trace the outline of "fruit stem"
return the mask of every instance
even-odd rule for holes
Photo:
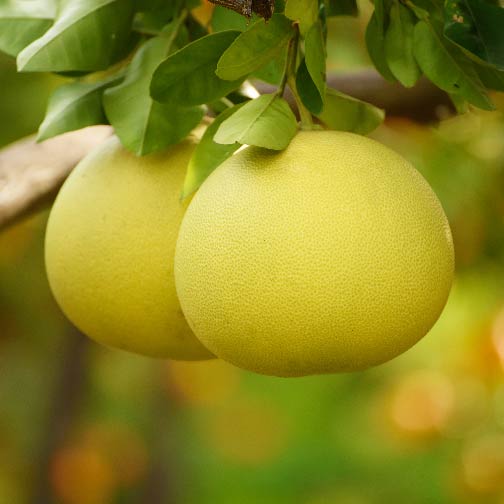
[[[276,94],[280,97],[283,97],[287,83],[290,64],[291,54],[294,43],[294,37],[289,40],[288,47],[287,56],[283,73],[283,77]]]
[[[295,34],[294,35],[289,42],[287,58],[285,71],[283,79],[279,89],[279,93],[283,94],[286,84],[288,84],[296,103],[299,113],[301,125],[301,129],[306,130],[311,130],[314,126],[311,114],[307,108],[304,105],[298,92],[296,82],[296,75],[300,36],[299,27],[298,23],[294,23]]]
[[[180,29],[185,22],[188,17],[189,13],[188,9],[186,8],[182,8],[178,16],[175,20],[174,26],[172,31],[169,37],[170,42],[170,46],[173,44],[178,34]]]
[[[178,12],[178,16],[168,25],[167,29],[162,31],[160,35],[166,42],[166,57],[173,51],[173,46],[176,39],[182,26],[187,18],[189,13],[187,9],[184,8]]]

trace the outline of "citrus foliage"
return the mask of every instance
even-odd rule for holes
[[[296,120],[283,98],[287,53],[300,34],[300,43],[295,43],[295,78],[287,82],[308,112],[319,117],[327,128],[367,133],[379,124],[384,114],[373,107],[326,87],[325,46],[328,16],[358,15],[354,0],[289,0],[276,2],[274,14],[268,22],[255,14],[249,23],[239,13],[217,6],[207,27],[196,21],[193,10],[207,0],[142,1],[126,0],[84,0],[62,2],[59,8],[53,0],[0,0],[0,50],[17,57],[19,71],[56,72],[76,79],[55,92],[40,130],[40,140],[94,124],[111,123],[125,147],[139,155],[157,151],[180,141],[198,124],[205,113],[217,115],[228,107],[233,109],[213,132],[217,142],[204,144],[213,151],[192,161],[193,184],[186,183],[186,194],[194,191],[198,185],[232,150],[228,145],[235,142],[262,145],[271,149],[283,149],[291,140],[297,128]],[[441,3],[424,0],[375,0],[375,10],[368,25],[366,40],[373,63],[384,77],[412,87],[423,73],[435,84],[452,95],[459,106],[466,102],[484,109],[492,109],[493,105],[487,93],[489,88],[504,90],[502,8],[477,0]],[[279,92],[274,97],[260,98],[241,83],[255,78],[279,85]],[[268,5],[251,2],[252,11],[263,13]],[[269,130],[281,114],[285,127]],[[245,101],[253,101],[239,110],[233,106]],[[240,2],[216,2],[236,8]]]

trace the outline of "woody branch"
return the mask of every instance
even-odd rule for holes
[[[0,151],[0,230],[21,219],[51,204],[60,187],[75,165],[91,150],[111,134],[113,130],[107,126],[96,126],[65,134],[38,144],[32,136],[21,140]],[[390,84],[374,71],[365,70],[348,74],[331,76],[328,81],[328,85],[357,98],[364,100],[386,110],[388,117],[397,116],[405,117],[418,122],[432,122],[438,120],[440,111],[450,111],[452,107],[447,95],[422,78],[412,89],[406,89],[398,84]],[[258,82],[257,87],[261,93],[272,92],[275,88]],[[294,106],[293,97],[287,94],[286,99]]]

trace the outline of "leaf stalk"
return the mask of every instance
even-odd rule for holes
[[[301,129],[306,130],[311,130],[314,126],[311,114],[307,108],[304,105],[298,92],[296,82],[296,74],[299,48],[300,34],[298,23],[294,23],[295,34],[294,35],[289,42],[286,65],[284,76],[278,92],[280,96],[283,95],[286,84],[288,84],[293,96],[300,115]]]

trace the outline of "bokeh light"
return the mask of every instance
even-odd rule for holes
[[[396,385],[390,401],[390,418],[396,428],[407,434],[418,436],[429,436],[440,433],[447,423],[454,408],[455,394],[453,385],[447,377],[440,373],[426,370],[422,370],[408,375],[400,380]]]
[[[222,361],[216,359],[202,362],[171,362],[166,365],[166,386],[169,393],[174,395],[183,402],[195,406],[212,406],[223,402],[235,395],[239,388],[241,376],[238,369]]]
[[[227,459],[239,464],[252,465],[268,464],[280,456],[285,449],[289,439],[289,430],[288,421],[281,410],[268,402],[241,399],[241,400],[231,402],[224,407],[219,409],[209,416],[207,424],[202,426],[207,443],[218,453]]]
[[[77,335],[53,301],[44,272],[43,244],[46,210],[0,234],[0,504],[174,504],[179,503],[258,504],[504,504],[504,114],[504,99],[496,95],[497,113],[473,111],[453,118],[447,109],[439,111],[440,124],[420,125],[407,118],[389,118],[372,136],[401,153],[423,174],[438,195],[449,218],[456,249],[456,280],[446,308],[430,334],[405,354],[383,366],[360,373],[287,380],[250,374],[219,360],[185,363],[149,359],[102,347]],[[35,132],[42,118],[49,94],[62,77],[16,74],[14,60],[0,55],[0,146]],[[369,65],[363,41],[366,22],[373,6],[361,1],[362,17],[333,19],[329,46],[329,72],[363,68]],[[213,7],[208,1],[195,14],[205,24]],[[35,500],[40,494],[47,497],[43,503]]]

